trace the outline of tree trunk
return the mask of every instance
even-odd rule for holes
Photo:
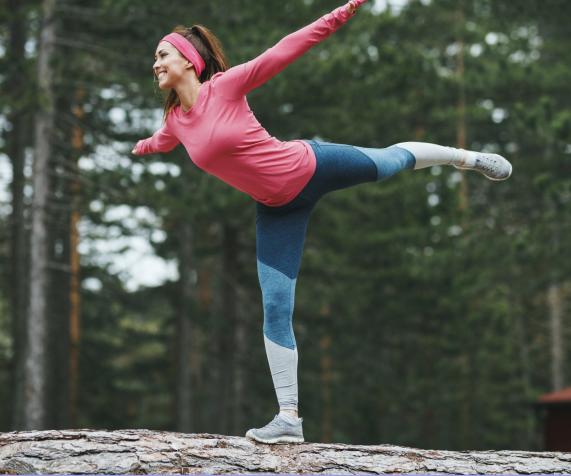
[[[44,428],[56,429],[69,427],[69,359],[70,269],[69,254],[70,250],[69,235],[70,231],[69,210],[57,209],[50,207],[48,211],[49,270],[48,287],[49,291],[47,303],[47,352],[44,358],[45,364],[46,379],[44,400],[47,414],[44,424]],[[69,196],[66,185],[60,176],[56,179],[58,183],[53,182],[53,176],[51,190],[57,195],[67,200]]]
[[[325,442],[330,442],[333,438],[333,409],[332,396],[333,364],[331,355],[332,339],[330,329],[331,310],[329,304],[325,304],[320,311],[320,315],[324,320],[323,333],[319,340],[320,352],[320,376],[321,398],[321,407],[322,411],[321,418],[321,439]]]
[[[74,126],[72,137],[72,146],[74,153],[69,165],[75,174],[71,186],[71,198],[72,208],[70,220],[70,261],[71,275],[70,279],[69,348],[69,418],[71,427],[77,427],[79,383],[79,356],[80,334],[80,285],[81,281],[80,276],[79,235],[78,230],[81,186],[80,188],[78,161],[84,148],[83,138],[84,134],[81,125],[84,114],[83,104],[85,93],[84,88],[79,88],[76,92],[76,103],[72,111],[78,123]]]
[[[188,434],[142,430],[99,431],[95,430],[63,430],[64,431],[17,432],[0,434],[0,473],[15,474],[127,474],[220,474],[253,473],[348,474],[362,473],[379,474],[394,473],[409,474],[522,474],[571,473],[571,454],[555,452],[494,451],[462,451],[424,450],[387,445],[364,446],[360,445],[309,443],[293,445],[272,445],[258,444],[246,438],[205,434]]]
[[[25,82],[21,78],[25,76],[24,63],[25,59],[26,23],[22,0],[9,0],[8,7],[10,13],[10,35],[6,63],[8,67],[6,80],[7,90],[14,99],[11,105],[12,111],[7,120],[13,127],[7,138],[7,150],[12,163],[13,177],[11,186],[12,202],[10,248],[11,252],[10,269],[10,283],[12,338],[14,351],[11,363],[12,400],[11,405],[12,429],[23,429],[24,361],[25,324],[27,295],[27,259],[26,248],[27,236],[25,224],[26,218],[25,212],[24,191],[25,179],[24,175],[25,145],[28,140],[26,122],[28,105],[23,102]]]
[[[238,435],[243,435],[246,431],[244,415],[246,410],[245,406],[246,404],[245,397],[246,387],[244,366],[246,365],[245,359],[248,354],[247,331],[244,316],[246,315],[241,305],[246,301],[240,292],[243,288],[237,288],[237,303],[236,320],[234,340],[234,350],[235,348],[233,387],[232,391],[234,404],[233,421],[233,434]]]
[[[549,285],[547,296],[551,337],[551,357],[552,363],[551,368],[552,390],[555,391],[561,390],[565,386],[564,377],[564,350],[562,324],[563,310],[563,302],[561,294],[561,289],[559,283],[554,282]]]
[[[52,81],[53,73],[52,63],[55,40],[54,12],[56,0],[43,0],[43,20],[40,33],[38,60],[38,70],[39,102],[35,128],[35,150],[33,180],[32,220],[30,279],[30,300],[27,324],[27,336],[25,360],[25,372],[24,427],[28,429],[42,429],[46,423],[45,401],[46,379],[45,364],[47,343],[46,339],[47,321],[48,242],[46,216],[49,193],[49,182],[48,163],[51,152],[51,138],[53,134],[54,108],[54,97]]]
[[[565,359],[564,340],[565,333],[563,317],[565,303],[561,285],[561,269],[560,258],[567,250],[561,246],[561,238],[560,223],[565,221],[559,210],[561,206],[555,198],[547,197],[548,212],[552,219],[551,234],[549,242],[550,256],[555,257],[549,270],[550,276],[546,297],[549,317],[551,364],[551,386],[553,391],[558,391],[565,387],[564,363]],[[551,164],[555,160],[557,148],[555,136],[548,135],[546,139],[545,157]]]
[[[71,217],[72,201],[71,182],[63,169],[72,171],[72,147],[61,147],[58,152],[53,154],[49,162],[50,180],[50,198],[47,212],[49,252],[48,305],[48,319],[47,334],[48,346],[46,362],[46,406],[47,416],[44,427],[53,429],[70,428],[69,411],[69,371],[70,321],[71,303],[70,299],[71,287]],[[60,127],[55,135],[61,144],[68,144],[73,141],[73,127]],[[58,111],[68,111],[72,109],[71,96],[59,97],[55,107]]]
[[[176,347],[177,351],[176,364],[176,431],[186,432],[190,431],[195,423],[192,414],[192,403],[193,399],[191,353],[193,349],[192,311],[195,292],[195,271],[193,255],[194,243],[193,239],[192,226],[188,221],[181,224],[180,241],[180,263],[179,267],[180,283],[180,302],[177,316],[176,333]]]
[[[211,398],[211,387],[212,375],[210,362],[212,361],[211,344],[205,326],[207,322],[211,322],[213,314],[213,271],[212,260],[203,256],[198,264],[197,293],[197,313],[200,317],[201,325],[196,325],[193,329],[191,359],[193,381],[197,391],[192,403],[192,410],[196,420],[196,428],[212,428],[213,418],[209,412],[202,411],[201,400]],[[200,240],[205,240],[203,235]]]
[[[226,222],[223,226],[222,249],[223,260],[222,271],[222,313],[225,324],[221,337],[221,357],[220,362],[221,366],[219,390],[221,394],[221,406],[219,410],[223,416],[224,425],[222,427],[225,433],[233,432],[234,415],[236,410],[233,392],[234,388],[236,359],[235,358],[235,335],[237,323],[237,290],[238,281],[237,274],[238,266],[237,262],[238,244],[236,228]]]

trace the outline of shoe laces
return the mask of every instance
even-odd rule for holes
[[[264,428],[271,428],[275,426],[279,426],[278,419],[279,419],[279,415],[275,415],[273,419],[266,425],[265,426]]]

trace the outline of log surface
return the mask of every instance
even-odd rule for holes
[[[216,473],[306,473],[339,474],[369,473],[494,474],[571,473],[571,453],[508,451],[461,451],[424,450],[388,445],[360,445],[311,443],[279,445],[258,444],[246,438],[208,434],[186,434],[171,432],[143,430],[86,430],[61,430],[0,433],[0,474],[62,474],[132,474],[169,473],[173,474]]]

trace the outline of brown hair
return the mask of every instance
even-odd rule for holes
[[[178,33],[184,36],[197,50],[205,62],[205,67],[199,78],[200,83],[209,80],[212,76],[218,72],[226,71],[229,67],[220,41],[209,29],[202,25],[195,25],[191,27],[177,26],[173,29],[173,33]],[[175,107],[180,104],[180,100],[175,90],[171,88],[165,100],[164,111],[164,120],[167,117],[169,112]]]

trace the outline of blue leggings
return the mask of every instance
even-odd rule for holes
[[[383,149],[367,148],[309,140],[308,142],[315,152],[317,163],[314,175],[296,198],[281,207],[270,207],[257,202],[256,230],[257,242],[256,246],[258,274],[263,298],[264,320],[263,328],[266,351],[279,404],[281,409],[297,409],[298,400],[297,379],[297,350],[292,325],[296,279],[299,271],[308,221],[313,208],[321,197],[327,193],[362,183],[383,180],[404,169],[414,168],[416,158],[406,149],[394,146]]]

